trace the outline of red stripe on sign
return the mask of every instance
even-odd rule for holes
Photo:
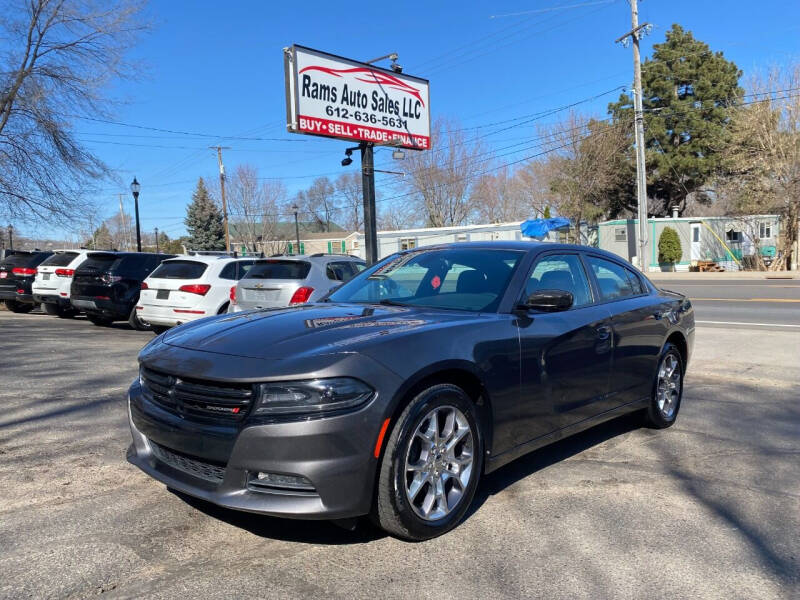
[[[401,147],[424,149],[430,149],[430,138],[426,136],[412,135],[396,131],[356,124],[300,115],[298,119],[299,130],[306,133],[363,141],[379,143],[388,143],[399,139]]]

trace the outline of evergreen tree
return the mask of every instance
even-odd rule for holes
[[[741,100],[743,91],[737,83],[742,73],[733,62],[726,60],[721,52],[712,52],[709,46],[676,24],[666,33],[666,42],[654,45],[653,58],[645,60],[642,69],[643,103],[645,124],[645,142],[649,197],[657,200],[651,211],[666,216],[674,205],[682,214],[688,194],[700,191],[719,169],[731,114],[731,107]],[[623,94],[618,102],[609,105],[609,112],[617,123],[629,123],[633,140],[633,99]],[[622,205],[635,210],[635,181],[631,180],[620,193]]]
[[[91,240],[87,240],[86,247],[94,250],[109,250],[113,249],[113,241],[107,224],[104,222],[93,232]]]
[[[551,217],[551,210],[549,205],[547,205],[544,210],[543,214],[543,218],[546,219],[550,219]]]
[[[192,202],[187,208],[187,215],[184,222],[189,233],[187,246],[191,250],[224,250],[225,246],[222,214],[211,198],[201,177],[192,196]]]
[[[681,261],[682,251],[680,240],[677,231],[670,227],[665,227],[659,238],[658,245],[658,257],[659,263],[664,263],[673,265],[674,271],[674,264]]]

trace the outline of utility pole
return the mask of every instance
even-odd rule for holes
[[[230,253],[230,244],[228,220],[227,207],[225,193],[225,175],[222,154],[222,149],[230,149],[230,147],[214,146],[209,147],[217,150],[218,163],[220,176],[221,196],[223,215],[223,219],[225,239],[226,251]]]
[[[158,229],[159,228],[155,227],[155,238],[156,254],[160,253],[159,252],[159,246],[158,233]]]
[[[365,241],[366,249],[366,262],[368,266],[374,264],[378,259],[376,220],[374,164],[374,148],[372,143],[363,142],[359,145],[361,152],[362,184]]]
[[[126,250],[130,248],[130,233],[126,224],[124,215],[123,202],[123,194],[119,193],[118,195],[120,211],[120,224],[122,228],[123,234],[123,240],[126,245]]]
[[[12,225],[9,224],[7,228],[8,232],[9,244],[9,250],[13,250],[13,229]]]
[[[647,34],[652,27],[648,22],[639,26],[637,0],[629,0],[631,8],[631,31],[618,38],[615,42],[622,42],[625,48],[631,39],[633,47],[634,75],[634,103],[637,180],[638,220],[638,260],[641,271],[646,272],[647,266],[648,225],[647,220],[648,215],[643,114],[640,50],[639,43],[641,37]]]

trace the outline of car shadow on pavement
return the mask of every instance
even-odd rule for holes
[[[331,521],[291,519],[267,516],[228,509],[182,493],[168,487],[170,492],[194,508],[213,518],[261,537],[278,540],[321,545],[338,545],[366,543],[386,537],[386,534],[370,523],[366,517],[355,520],[351,523],[355,528],[351,530],[338,526]]]
[[[534,451],[517,459],[482,478],[480,482],[471,506],[465,517],[467,519],[480,508],[489,497],[499,493],[519,481],[539,471],[576,455],[604,442],[642,427],[642,419],[640,414],[632,413],[609,421]]]

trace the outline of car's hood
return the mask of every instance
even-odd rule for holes
[[[452,311],[435,311],[419,308],[358,304],[319,303],[290,308],[257,310],[212,317],[181,326],[165,334],[164,342],[170,345],[195,350],[254,358],[275,359],[295,357],[311,354],[358,352],[367,344],[376,339],[429,327],[438,327],[480,318],[478,314]]]

